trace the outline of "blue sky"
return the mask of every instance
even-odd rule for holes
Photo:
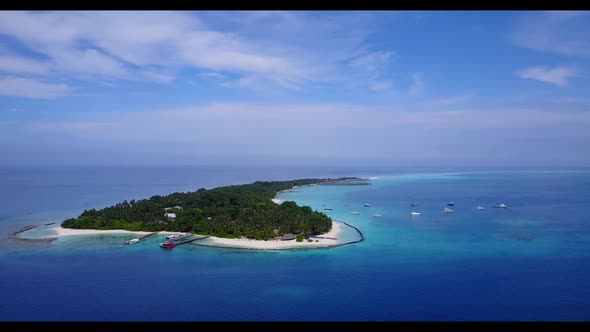
[[[590,166],[590,79],[590,12],[497,11],[307,12],[237,12],[0,12],[0,155],[0,164],[187,164],[244,163],[385,165],[398,166]]]

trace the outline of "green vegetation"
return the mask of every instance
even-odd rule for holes
[[[297,235],[296,240],[296,242],[303,242],[303,238],[304,239],[302,235]]]
[[[303,241],[303,236],[313,235],[328,232],[332,225],[331,219],[323,213],[315,212],[308,206],[298,207],[295,202],[288,201],[279,205],[270,201],[280,191],[289,189],[295,186],[302,186],[327,181],[323,179],[303,179],[288,181],[258,182],[250,184],[221,187],[208,190],[202,188],[194,192],[176,193],[165,196],[154,196],[148,199],[126,201],[100,210],[93,209],[84,211],[79,217],[65,220],[61,227],[79,229],[123,229],[135,231],[169,231],[190,232],[226,238],[235,238],[243,236],[254,239],[265,240],[288,233],[299,234],[296,241]],[[175,218],[165,217],[165,213],[175,213]]]

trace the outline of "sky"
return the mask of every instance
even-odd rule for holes
[[[488,166],[590,167],[590,11],[317,11],[283,11],[47,12],[1,11],[0,22],[0,165],[147,165],[248,164],[483,167]]]

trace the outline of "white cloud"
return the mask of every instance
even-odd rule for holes
[[[549,68],[541,66],[526,68],[517,72],[517,75],[522,78],[538,80],[544,82],[551,83],[559,86],[563,86],[567,85],[569,79],[572,77],[578,76],[578,72],[574,68],[561,66],[557,66],[553,68]]]
[[[585,29],[580,29],[576,23],[585,18],[590,12],[586,11],[551,11],[547,12],[536,12],[524,14],[521,19],[515,27],[511,35],[511,39],[516,45],[542,52],[546,52],[572,56],[590,56],[590,40],[587,35]]]
[[[436,104],[445,105],[449,105],[463,103],[463,102],[471,100],[473,98],[473,94],[469,94],[465,95],[457,96],[441,98],[435,101]]]
[[[202,72],[204,73],[200,73],[197,75],[201,77],[212,78],[222,80],[222,79],[226,79],[226,76],[216,72]]]
[[[0,54],[0,72],[16,73],[33,74],[44,74],[48,72],[50,66],[48,63],[32,59],[21,57],[14,55],[4,54]]]
[[[412,83],[408,91],[409,96],[414,97],[416,97],[422,94],[424,89],[423,74],[421,73],[414,73],[412,76]]]
[[[381,70],[381,68],[389,63],[394,54],[393,52],[370,52],[357,57],[350,62],[351,66],[356,67],[361,67],[369,72],[375,72]]]
[[[368,52],[363,45],[372,25],[389,15],[385,14],[343,13],[328,13],[318,17],[313,13],[285,12],[261,12],[220,13],[212,12],[0,12],[0,33],[18,40],[32,51],[48,58],[58,72],[84,79],[104,79],[149,80],[162,83],[173,81],[175,73],[185,69],[212,71],[222,75],[238,76],[233,86],[250,87],[260,82],[295,90],[310,83],[349,80],[357,84],[360,78],[343,69],[342,63],[356,57],[356,64],[374,75],[381,63],[389,61],[393,53],[386,51]],[[32,66],[34,74],[46,73],[38,67]],[[374,82],[376,77],[369,77],[366,84]],[[23,68],[22,63],[12,66]]]
[[[390,81],[376,81],[370,85],[371,90],[380,92],[381,91],[386,91],[391,89],[392,87],[392,82]]]
[[[96,122],[34,122],[25,125],[25,130],[33,132],[41,132],[52,133],[73,132],[84,135],[90,132],[100,133],[100,131],[105,129],[111,125],[106,123]]]
[[[52,99],[65,96],[71,93],[72,89],[68,86],[64,84],[60,84],[46,83],[31,79],[12,77],[0,78],[0,95],[6,96],[19,97],[38,99]]]

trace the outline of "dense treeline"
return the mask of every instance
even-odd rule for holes
[[[176,193],[165,196],[154,196],[148,199],[126,201],[100,210],[93,209],[84,211],[79,217],[65,220],[62,227],[81,229],[124,229],[136,231],[170,231],[191,232],[222,237],[237,237],[244,236],[257,239],[268,239],[288,233],[310,235],[324,233],[331,229],[331,219],[323,213],[315,212],[308,206],[300,207],[294,202],[284,202],[281,206],[270,201],[279,191],[289,189],[295,186],[302,186],[325,181],[325,179],[303,179],[288,181],[258,182],[250,184],[221,187],[208,190],[203,188],[194,192]],[[175,213],[177,218],[166,217],[165,213]]]

